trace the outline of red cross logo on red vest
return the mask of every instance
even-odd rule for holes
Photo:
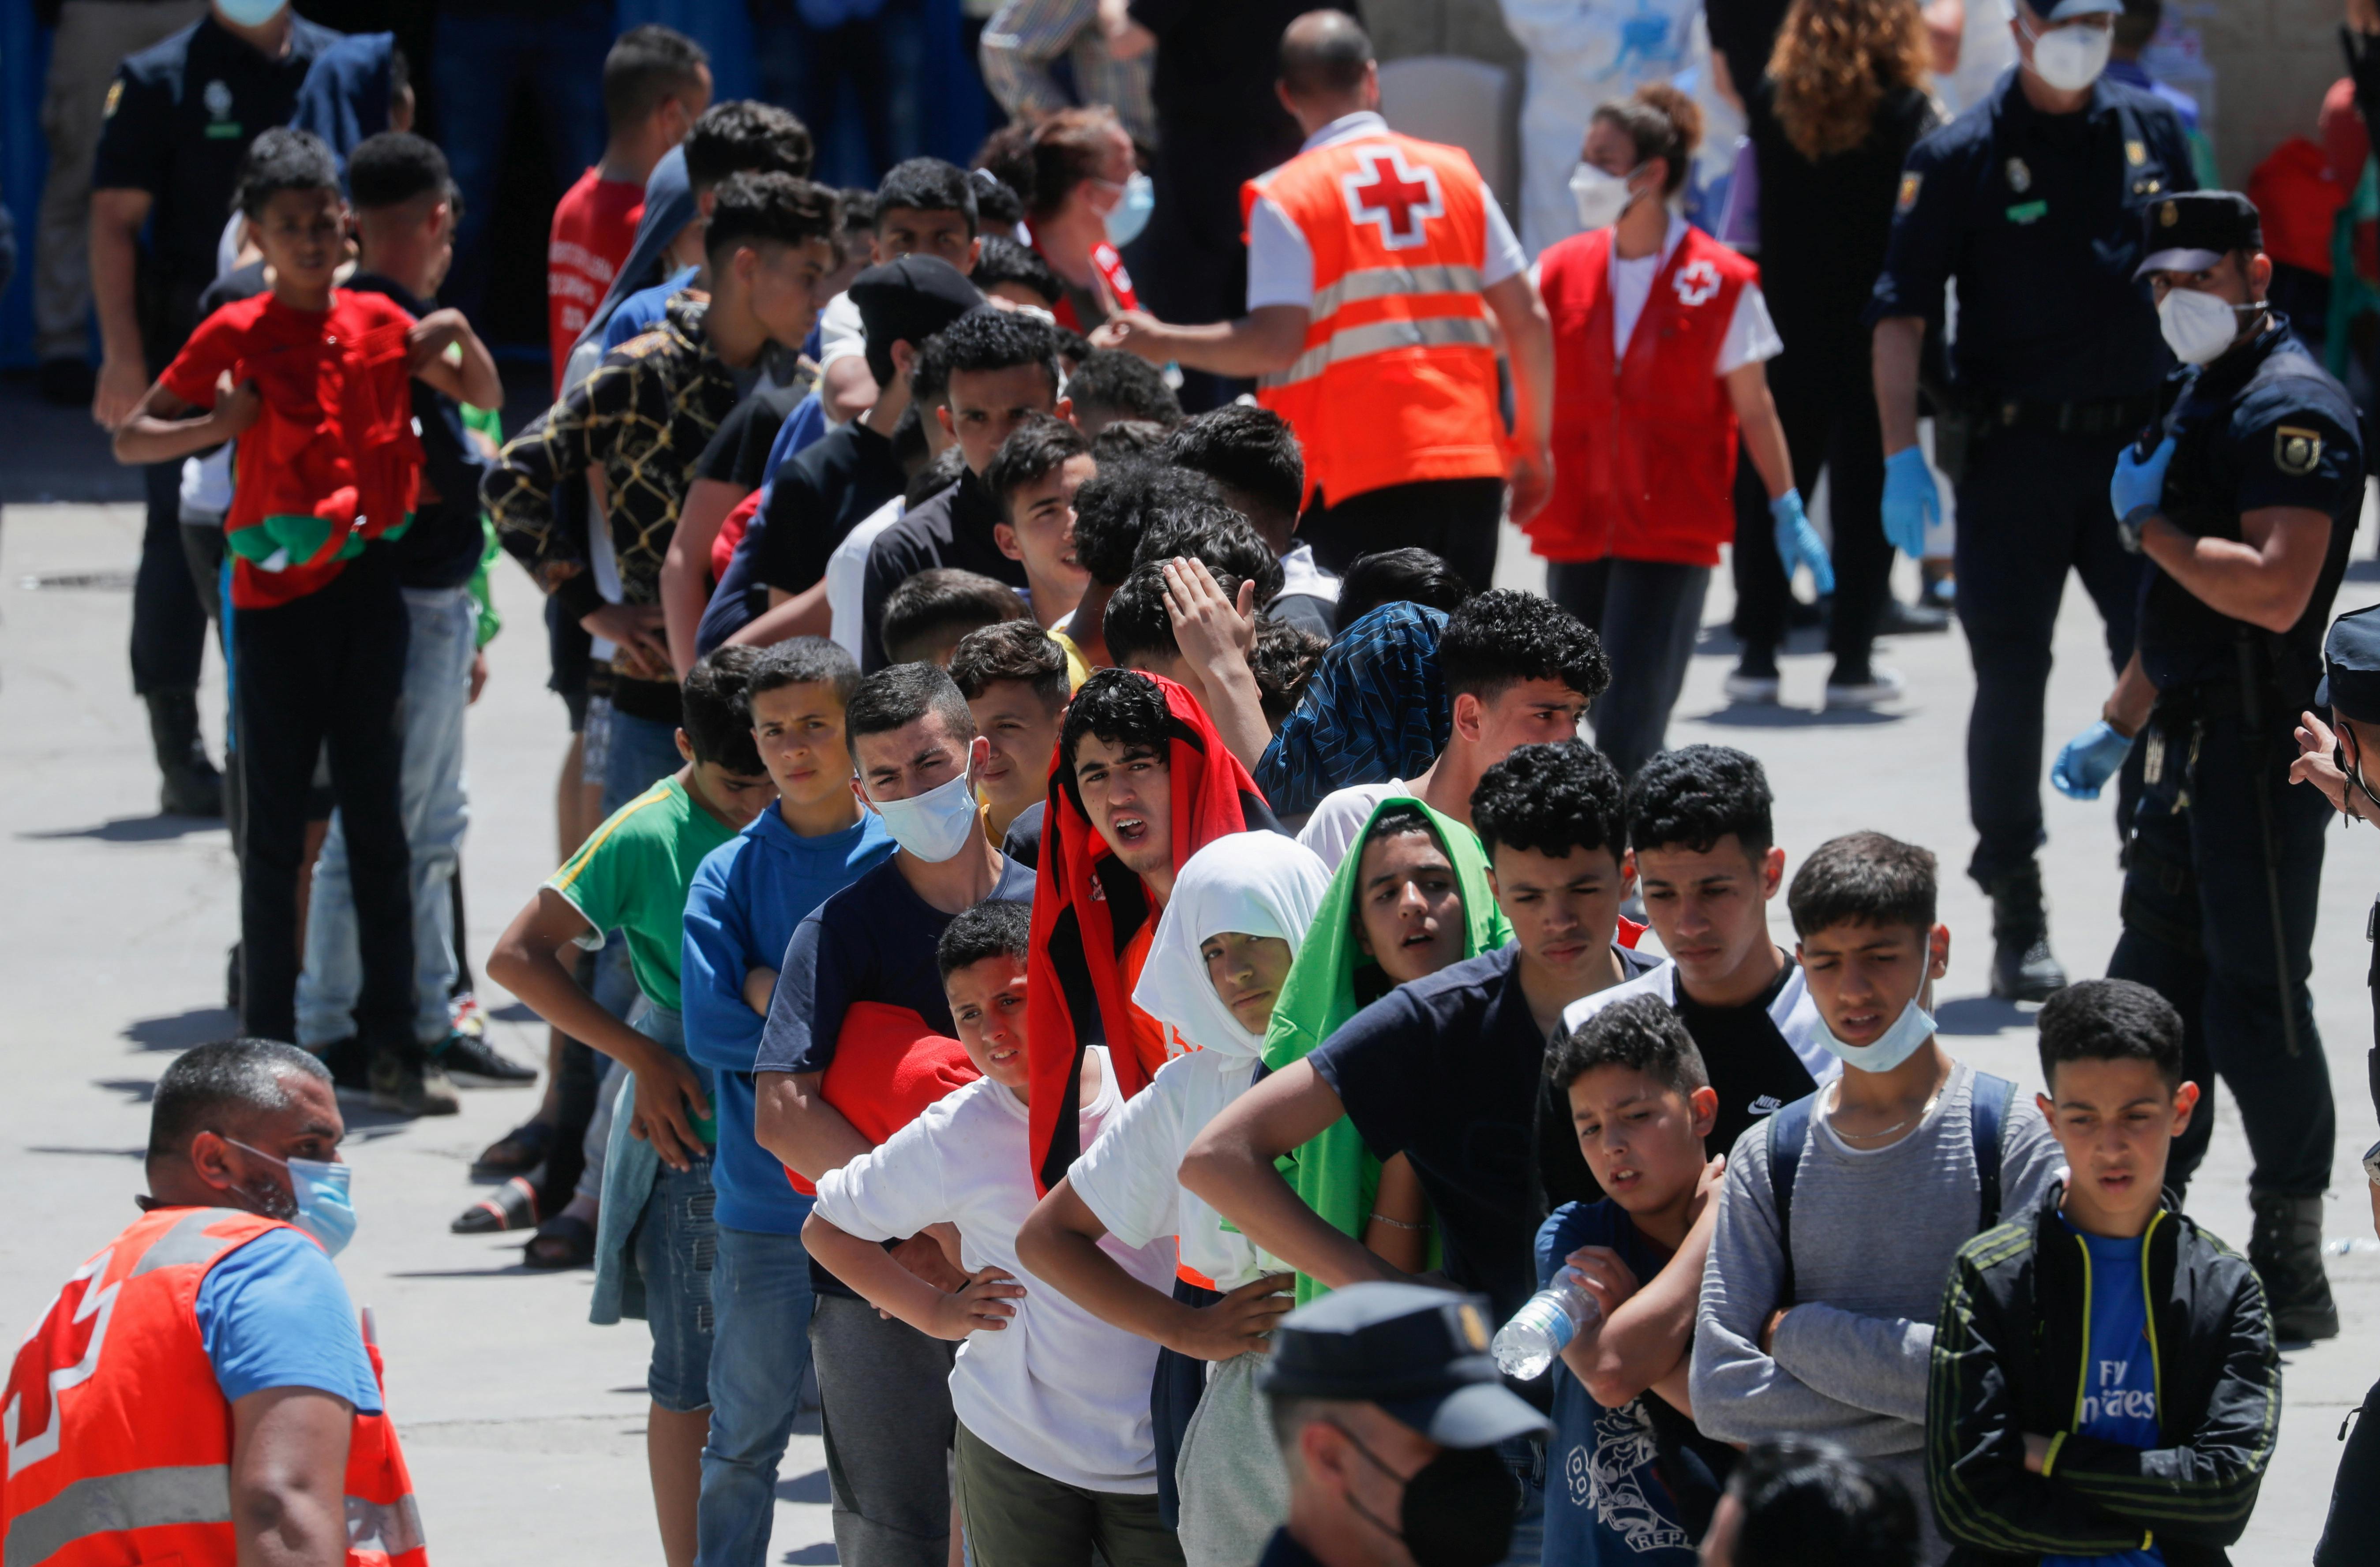
[[[1417,247],[1425,242],[1427,221],[1445,214],[1437,172],[1426,164],[1417,168],[1408,165],[1400,149],[1390,144],[1363,149],[1357,154],[1359,168],[1340,177],[1342,188],[1353,222],[1377,225],[1384,248],[1393,249]]]
[[[1673,276],[1672,286],[1681,304],[1689,308],[1697,306],[1712,298],[1720,290],[1721,280],[1716,266],[1709,260],[1696,260],[1680,268]]]

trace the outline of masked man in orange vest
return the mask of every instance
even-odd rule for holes
[[[118,1567],[178,1559],[179,1567],[427,1567],[418,1508],[380,1387],[380,1360],[330,1259],[355,1228],[337,1148],[345,1131],[328,1073],[310,1054],[285,1044],[241,1039],[188,1051],[163,1074],[153,1099],[143,1215],[74,1274],[19,1350],[0,1399],[6,1470],[0,1483],[0,1538],[8,1567]]]
[[[1364,30],[1343,11],[1317,9],[1295,18],[1282,35],[1278,96],[1306,135],[1301,153],[1243,188],[1248,249],[1248,314],[1232,322],[1181,326],[1123,311],[1094,334],[1094,343],[1225,376],[1259,377],[1258,402],[1290,419],[1304,451],[1308,494],[1300,530],[1321,565],[1342,572],[1357,554],[1414,545],[1439,553],[1479,590],[1489,587],[1508,479],[1512,520],[1525,523],[1548,496],[1553,353],[1548,318],[1508,221],[1464,152],[1392,133],[1380,115],[1377,62]],[[1498,329],[1511,362],[1515,423],[1508,435],[1499,406]]]

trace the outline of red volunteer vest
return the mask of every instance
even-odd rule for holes
[[[1609,558],[1710,566],[1735,533],[1731,493],[1738,451],[1738,421],[1715,366],[1740,296],[1758,276],[1755,263],[1691,226],[1654,282],[1623,359],[1614,366],[1615,322],[1609,285],[1610,228],[1573,236],[1548,248],[1540,259],[1539,287],[1550,318],[1556,356],[1553,427],[1554,486],[1550,503],[1526,526],[1535,553],[1555,562],[1589,562]]]
[[[0,1536],[7,1567],[116,1567],[171,1562],[176,1567],[237,1567],[230,1492],[233,1419],[201,1339],[195,1308],[200,1283],[217,1261],[283,1222],[234,1209],[171,1208],[145,1214],[75,1273],[16,1356],[0,1406],[7,1470],[0,1487]],[[418,1507],[393,1424],[385,1414],[354,1416],[345,1484],[349,1567],[427,1567]],[[375,1377],[382,1375],[380,1351],[367,1342]]]
[[[1309,503],[1318,489],[1329,503],[1403,482],[1504,475],[1506,441],[1500,411],[1493,331],[1481,293],[1487,234],[1484,186],[1466,152],[1384,131],[1307,152],[1243,186],[1243,223],[1260,196],[1275,202],[1304,236],[1312,253],[1314,295],[1303,350],[1291,368],[1260,379],[1257,401],[1291,421],[1303,449]]]

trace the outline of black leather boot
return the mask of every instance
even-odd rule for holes
[[[2032,863],[1985,884],[1993,905],[1995,951],[1990,989],[1995,997],[2014,1001],[2042,1002],[2068,984],[2067,975],[2048,946],[2046,905],[2038,864]]]
[[[200,726],[197,690],[190,686],[149,692],[145,698],[157,764],[161,774],[160,811],[164,814],[220,819],[224,810],[221,776],[207,756]]]
[[[2250,1196],[2253,1221],[2247,1255],[2264,1285],[2277,1341],[2310,1342],[2337,1337],[2340,1324],[2322,1259],[2323,1199],[2319,1197],[2295,1197],[2252,1189]]]

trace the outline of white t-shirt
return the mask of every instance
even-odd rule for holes
[[[1282,209],[1268,196],[1259,196],[1250,212],[1247,235],[1248,272],[1246,308],[1250,310],[1279,304],[1310,308],[1314,296],[1312,251],[1306,238]],[[1488,225],[1482,287],[1491,286],[1524,271],[1528,262],[1499,203],[1482,180],[1481,192]],[[1385,120],[1376,113],[1366,111],[1342,117],[1318,130],[1303,144],[1300,153],[1342,141],[1390,133]]]
[[[1250,1087],[1260,1062],[1256,1058],[1200,1049],[1170,1060],[1084,1149],[1067,1173],[1074,1190],[1108,1230],[1110,1239],[1136,1247],[1178,1235],[1180,1262],[1226,1292],[1276,1269],[1243,1234],[1224,1228],[1220,1215],[1179,1183],[1179,1169],[1191,1143],[1208,1122]]]
[[[824,572],[831,619],[830,637],[856,658],[861,658],[866,566],[869,550],[878,536],[902,518],[905,511],[905,498],[897,495],[856,525],[832,552]]]
[[[1026,1105],[1014,1093],[984,1078],[941,1099],[883,1144],[820,1179],[816,1206],[820,1216],[858,1238],[880,1242],[914,1234],[937,1222],[953,1222],[962,1237],[962,1263],[970,1272],[998,1266],[1027,1291],[1005,1330],[972,1332],[960,1348],[949,1379],[953,1407],[969,1430],[1005,1457],[1063,1484],[1103,1492],[1148,1496],[1157,1490],[1149,1394],[1157,1351],[1155,1343],[1105,1322],[1022,1267],[1015,1253],[1015,1233],[1036,1206]],[[1135,1245],[1111,1235],[1100,1248],[1141,1282],[1170,1293],[1174,1248],[1163,1238]],[[1088,1143],[1115,1117],[1121,1099],[1102,1052],[1102,1088],[1095,1103],[1079,1111],[1081,1136]]]
[[[1614,362],[1624,358],[1634,329],[1643,313],[1656,278],[1683,239],[1689,225],[1673,211],[1661,249],[1657,254],[1625,261],[1612,249],[1609,275],[1614,312]],[[1748,283],[1740,294],[1715,366],[1715,374],[1723,376],[1743,365],[1775,357],[1784,347],[1757,283]]]
[[[1385,782],[1350,785],[1329,794],[1318,803],[1297,835],[1299,843],[1313,851],[1334,873],[1361,834],[1380,801],[1393,796],[1414,795],[1414,786],[1400,778]]]
[[[1296,595],[1309,596],[1335,605],[1339,598],[1342,578],[1318,566],[1309,544],[1298,543],[1280,558],[1284,579],[1281,596]]]
[[[818,363],[821,371],[839,358],[866,353],[864,324],[858,308],[846,291],[832,298],[821,312],[818,322],[820,342]]]

